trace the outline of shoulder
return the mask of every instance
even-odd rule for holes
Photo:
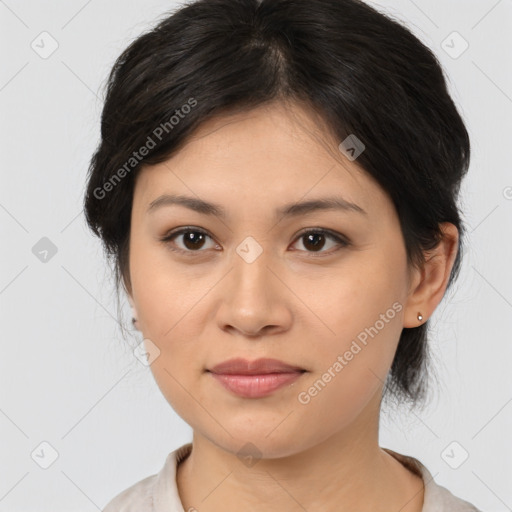
[[[155,483],[157,479],[157,474],[145,478],[136,483],[119,493],[110,500],[102,511],[103,512],[151,512],[153,509],[153,492]]]
[[[424,502],[422,512],[482,512],[472,504],[454,495],[446,488],[440,485],[436,482],[428,469],[416,458],[398,453],[386,448],[383,448],[411,471],[422,477],[424,484]]]
[[[431,494],[429,503],[425,502],[423,512],[433,512],[438,510],[454,512],[482,512],[472,504],[452,494],[449,490],[432,480],[430,484],[431,488],[430,494]]]
[[[102,512],[160,512],[183,511],[176,483],[176,469],[178,464],[191,453],[192,443],[188,443],[181,446],[168,454],[164,465],[158,473],[147,477],[135,483],[112,498],[102,510]]]

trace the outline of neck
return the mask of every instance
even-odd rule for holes
[[[189,456],[178,466],[177,483],[184,510],[195,509],[207,512],[247,509],[258,512],[313,510],[344,512],[399,510],[403,512],[421,512],[423,504],[423,481],[407,469],[398,461],[378,446],[378,413],[375,421],[370,421],[371,412],[366,412],[353,425],[322,441],[283,457],[273,458],[261,458],[251,465],[243,462],[237,455],[236,448],[231,451],[221,447],[194,430],[193,447]]]

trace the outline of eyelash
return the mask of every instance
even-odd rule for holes
[[[348,247],[351,243],[347,238],[333,231],[322,228],[310,228],[300,233],[299,233],[295,239],[296,241],[305,236],[311,234],[319,234],[324,235],[341,245],[342,246],[328,252],[300,251],[298,252],[306,252],[313,255],[318,255],[321,257],[326,255],[328,256],[342,248]],[[200,250],[195,251],[172,247],[169,242],[180,235],[191,232],[194,233],[198,233],[209,237],[213,239],[207,232],[202,229],[193,227],[186,227],[170,232],[160,239],[161,242],[167,245],[170,250],[191,256],[195,256],[195,253],[205,252],[204,250]]]

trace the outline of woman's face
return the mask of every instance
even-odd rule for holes
[[[399,221],[391,201],[376,182],[338,150],[336,144],[297,106],[291,112],[275,105],[243,114],[207,121],[177,155],[161,164],[143,169],[136,180],[131,221],[130,257],[131,295],[149,354],[160,351],[150,367],[163,394],[175,411],[198,433],[234,454],[249,441],[266,457],[280,457],[306,450],[334,435],[352,431],[363,418],[377,419],[382,386],[392,362],[403,325],[409,291],[409,272]],[[207,369],[236,356],[245,359],[274,358],[306,370],[290,383],[264,396],[247,398],[227,389]],[[166,194],[217,204],[225,216],[164,201],[150,209],[151,203]],[[300,208],[300,204],[329,198],[343,205],[336,208]],[[187,231],[163,242],[164,237],[185,227]]]

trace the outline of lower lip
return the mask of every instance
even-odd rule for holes
[[[280,388],[295,381],[301,376],[303,372],[282,373],[278,373],[254,375],[239,375],[215,374],[210,372],[212,376],[220,382],[227,389],[240,396],[250,398],[257,398],[266,396]]]

